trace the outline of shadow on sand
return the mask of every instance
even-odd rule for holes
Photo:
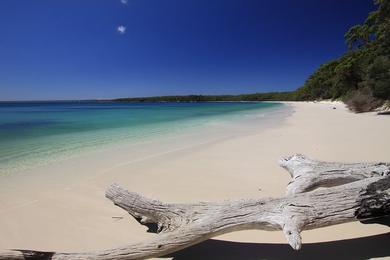
[[[293,251],[288,244],[277,244],[245,243],[216,240],[209,240],[194,246],[175,253],[169,256],[176,260],[189,260],[193,259],[212,260],[220,259],[229,260],[249,260],[272,259],[351,259],[356,260],[390,256],[390,233],[360,238],[336,241],[304,244],[300,251]]]

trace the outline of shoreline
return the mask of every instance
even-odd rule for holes
[[[320,102],[315,103],[291,102],[282,102],[295,111],[280,123],[246,135],[241,133],[233,138],[227,137],[220,140],[159,155],[129,164],[120,165],[99,176],[102,165],[118,160],[127,160],[131,157],[128,153],[121,158],[113,158],[119,153],[113,154],[104,153],[99,157],[80,162],[73,161],[71,165],[60,165],[45,169],[49,172],[58,171],[77,181],[70,184],[58,177],[59,173],[47,177],[44,184],[40,178],[28,178],[29,180],[1,183],[0,195],[0,244],[2,248],[22,248],[67,251],[80,251],[104,249],[146,239],[152,236],[123,210],[116,207],[104,198],[104,190],[111,182],[116,182],[133,191],[168,202],[213,201],[239,198],[283,196],[289,179],[288,174],[276,164],[280,157],[300,152],[312,158],[327,161],[361,162],[366,161],[390,161],[390,138],[384,138],[390,134],[390,118],[367,114],[355,114],[348,112],[343,104]],[[303,243],[321,242],[364,237],[387,233],[387,227],[374,224],[365,225],[356,222],[302,232]],[[220,240],[257,243],[286,243],[282,232],[272,232],[251,230],[227,234],[216,238]],[[140,154],[149,152],[143,149],[134,152]],[[88,173],[94,172],[97,176],[91,177]],[[26,202],[26,198],[31,198],[30,204]],[[121,153],[127,153],[124,147]],[[10,205],[19,205],[16,209]],[[39,233],[39,240],[35,237]]]
[[[244,123],[254,125],[257,120],[244,119],[251,116],[256,117],[257,112],[265,114],[265,119],[269,118],[268,114],[276,110],[282,110],[282,103],[276,103],[272,105],[260,104],[261,108],[253,107],[245,108],[241,106],[241,110],[229,110],[220,112],[211,108],[211,114],[202,114],[201,106],[197,106],[199,115],[189,112],[185,107],[179,106],[177,111],[179,116],[170,116],[168,111],[162,106],[162,112],[157,111],[153,112],[149,107],[143,112],[147,113],[144,118],[151,118],[150,122],[142,122],[142,118],[137,118],[137,112],[128,111],[130,115],[126,118],[121,117],[120,110],[113,114],[113,118],[118,115],[120,118],[111,122],[114,126],[99,128],[82,129],[82,131],[59,132],[50,126],[46,129],[40,129],[45,135],[34,139],[24,138],[24,136],[34,135],[34,128],[20,136],[11,136],[11,144],[6,143],[8,139],[4,139],[4,148],[9,145],[9,149],[0,151],[0,176],[15,173],[69,160],[85,155],[92,154],[96,151],[111,150],[119,146],[154,142],[158,144],[160,139],[175,138],[187,135],[194,135],[199,136],[198,132],[215,132],[218,125],[229,127],[234,124],[238,125],[238,119]],[[75,125],[81,128],[86,126],[81,125],[77,115],[71,115],[77,117],[73,123],[66,122],[69,118],[64,119],[61,114],[58,123],[51,119],[42,119],[49,124],[63,123],[63,127],[71,130]],[[107,119],[107,110],[102,106],[103,117],[100,123]],[[114,122],[123,122],[119,128]],[[168,108],[177,105],[169,102]],[[84,112],[85,119],[90,120]],[[93,125],[99,124],[92,120]],[[188,113],[185,117],[179,115]],[[47,113],[53,112],[48,108]],[[138,120],[142,123],[134,124]],[[166,117],[165,121],[160,117]],[[6,135],[11,133],[5,131]]]

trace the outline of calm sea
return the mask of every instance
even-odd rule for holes
[[[150,138],[162,136],[166,134],[178,134],[187,130],[205,126],[216,121],[231,121],[243,116],[252,114],[260,110],[266,111],[283,105],[278,103],[264,103],[260,102],[252,103],[235,102],[201,103],[125,103],[103,102],[2,102],[0,106],[0,175],[34,167],[73,156],[81,152],[85,152],[111,144],[126,142],[136,142]]]

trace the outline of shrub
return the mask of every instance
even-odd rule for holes
[[[383,100],[374,97],[371,90],[369,88],[365,88],[363,89],[357,90],[350,93],[343,99],[344,103],[346,104],[349,109],[357,113],[368,112],[373,110],[381,106],[384,102]]]

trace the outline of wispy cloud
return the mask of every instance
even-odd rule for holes
[[[125,34],[126,32],[126,26],[121,25],[117,27],[117,32],[121,34]]]
[[[128,3],[128,0],[120,0],[121,3],[125,5]]]

